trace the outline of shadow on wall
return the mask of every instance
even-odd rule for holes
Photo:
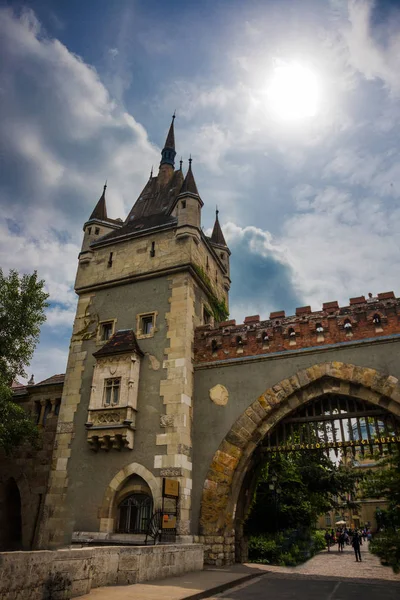
[[[14,478],[9,478],[0,488],[0,551],[13,551],[22,549],[22,529],[21,506],[21,498],[18,486]]]

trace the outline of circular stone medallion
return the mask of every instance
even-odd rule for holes
[[[217,405],[221,406],[225,406],[228,402],[229,394],[227,388],[221,384],[217,384],[209,390],[209,395],[211,400]]]

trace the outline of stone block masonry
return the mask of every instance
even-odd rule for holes
[[[67,550],[0,553],[0,600],[42,600],[47,597],[56,600],[66,600],[89,593],[92,588],[113,585],[126,585],[149,581],[203,569],[203,546],[199,544],[181,544],[177,545],[166,545],[131,547],[124,546],[81,548]]]

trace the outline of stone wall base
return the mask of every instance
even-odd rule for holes
[[[230,565],[235,563],[235,537],[233,533],[228,536],[219,535],[212,535],[208,536],[206,535],[194,536],[194,542],[203,544],[204,549],[204,563],[210,565],[221,566]]]
[[[201,544],[166,545],[131,547],[123,546],[83,548],[52,551],[10,552],[0,553],[0,599],[5,600],[41,600],[46,597],[55,600],[65,600],[86,594],[94,587],[114,585],[126,585],[158,579],[203,569],[203,556],[204,550]]]

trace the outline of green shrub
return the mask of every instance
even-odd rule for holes
[[[260,534],[256,536],[251,536],[249,540],[249,561],[266,564],[277,564],[283,566],[293,566],[303,563],[325,547],[324,533],[319,531],[312,531],[305,529],[290,530],[277,534]]]
[[[373,538],[369,545],[369,550],[380,558],[382,565],[391,567],[395,573],[400,573],[400,532],[384,531]]]

